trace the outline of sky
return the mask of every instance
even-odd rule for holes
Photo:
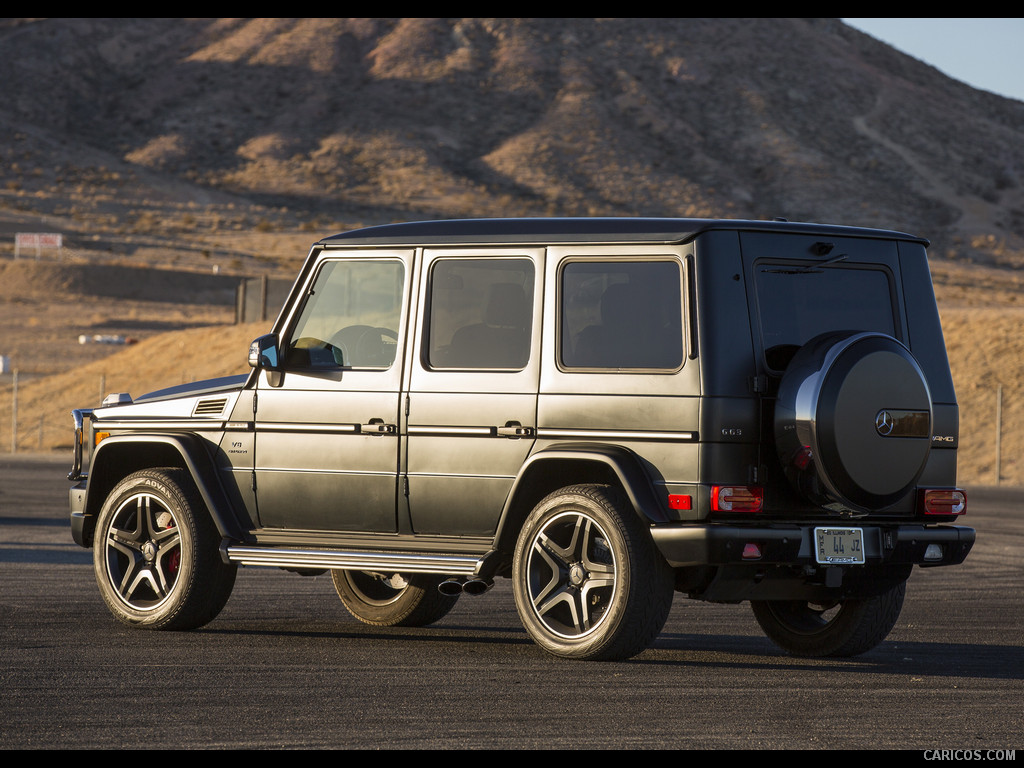
[[[999,95],[1024,101],[1024,18],[843,18],[842,21],[936,68],[948,76],[970,85]]]

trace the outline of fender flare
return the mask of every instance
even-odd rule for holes
[[[219,532],[225,538],[238,541],[246,539],[246,530],[222,485],[212,459],[205,447],[205,441],[196,435],[188,433],[134,433],[109,436],[96,446],[89,465],[84,510],[85,519],[93,525],[86,525],[85,538],[91,540],[92,528],[109,491],[126,475],[143,468],[167,466],[177,466],[189,473]],[[178,463],[170,463],[164,460],[153,462],[145,459],[145,446],[158,447],[163,455],[172,452],[178,456]],[[134,461],[123,462],[123,450],[131,448]]]
[[[546,482],[542,484],[543,492],[530,491],[534,480],[544,465],[554,466],[560,463],[589,463],[596,466],[605,477],[614,476],[638,517],[647,524],[669,522],[663,502],[658,499],[649,476],[637,454],[626,448],[617,445],[586,443],[559,443],[536,451],[524,462],[509,491],[495,534],[495,548],[504,549],[514,543],[522,522],[539,500],[558,488],[589,481],[566,478],[564,482]]]

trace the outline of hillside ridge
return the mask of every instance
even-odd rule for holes
[[[0,108],[0,352],[20,373],[18,449],[66,447],[70,408],[97,404],[101,387],[134,393],[244,369],[246,345],[257,328],[235,328],[232,288],[247,278],[293,279],[313,241],[367,224],[451,217],[609,215],[807,220],[905,231],[931,240],[929,255],[961,408],[961,474],[971,482],[1024,481],[1022,429],[1021,267],[1024,263],[1024,103],[974,89],[834,19],[557,19],[21,18],[0,20],[0,71],[6,98]],[[61,232],[62,251],[13,259],[15,232]],[[996,397],[1002,394],[1001,477],[995,477]],[[0,373],[0,414],[11,413],[12,374]],[[94,335],[130,337],[139,344],[119,346],[78,343]],[[9,420],[0,419],[0,450],[10,444]]]

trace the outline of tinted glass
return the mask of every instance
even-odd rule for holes
[[[285,365],[294,368],[354,367],[387,368],[395,361],[404,279],[404,267],[401,262],[389,261],[354,260],[350,261],[328,261],[323,265],[307,298],[290,340]]]
[[[431,279],[429,337],[427,346],[429,367],[446,369],[522,369],[529,362],[535,266],[529,259],[443,259],[434,264]]]
[[[832,331],[876,331],[897,337],[890,277],[884,270],[832,266],[816,269],[791,264],[762,262],[755,267],[756,291],[763,345],[769,367],[779,370],[783,369],[791,352],[819,334]]]
[[[567,368],[643,369],[678,369],[682,364],[683,354],[681,283],[680,265],[674,261],[585,262],[575,261],[566,264],[562,270],[561,362]]]

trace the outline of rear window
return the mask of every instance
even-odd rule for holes
[[[806,263],[760,262],[755,265],[755,286],[763,347],[768,368],[783,371],[795,350],[819,334],[832,331],[875,331],[899,338],[891,276],[886,269],[834,265],[818,267]]]

